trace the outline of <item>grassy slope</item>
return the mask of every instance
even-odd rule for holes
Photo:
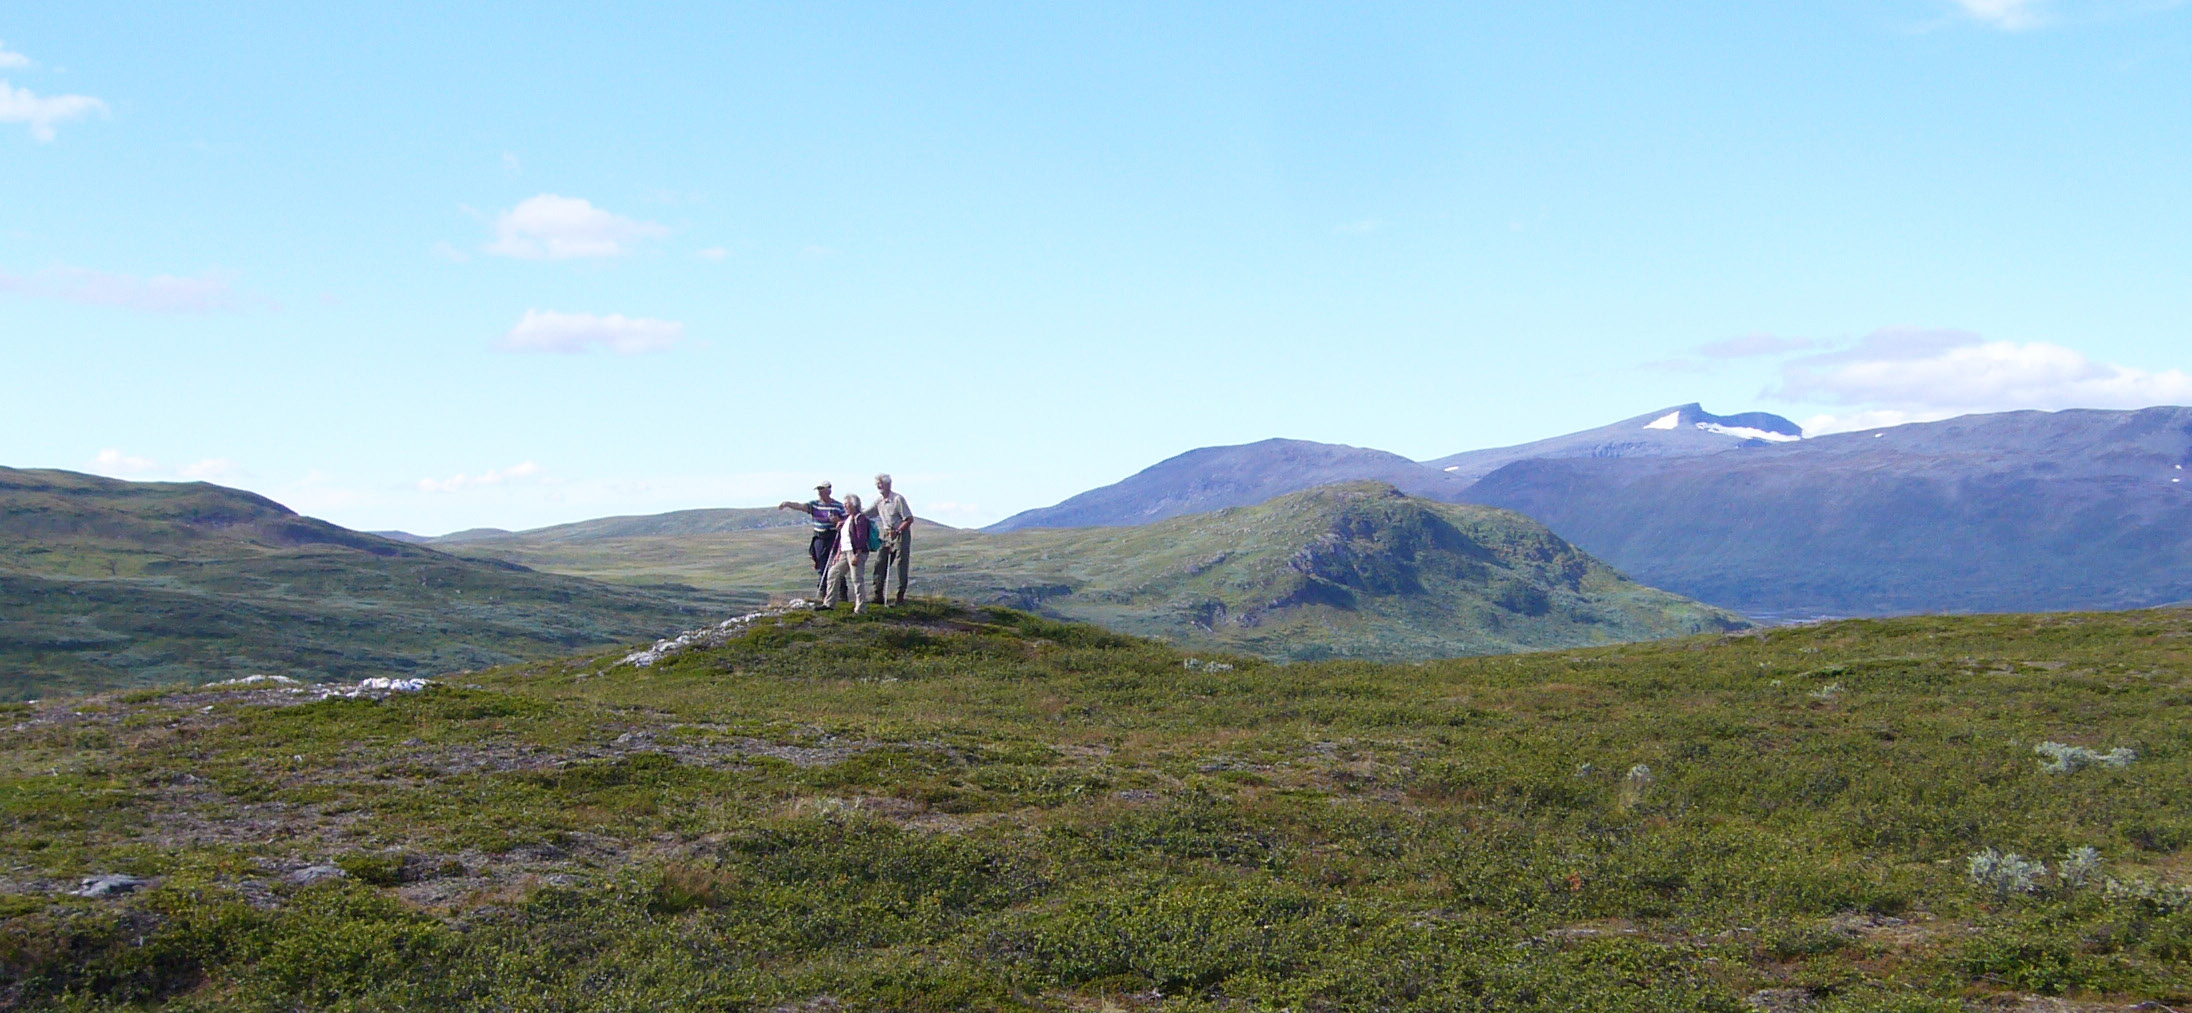
[[[130,483],[63,472],[0,469],[0,695],[18,699],[50,692],[271,672],[306,678],[447,671],[492,665],[675,630],[759,597],[617,585],[529,571],[506,563],[465,559],[303,518],[260,496],[201,483]]]
[[[1139,527],[1036,530],[991,534],[925,527],[916,534],[914,576],[922,589],[970,600],[1008,604],[1205,649],[1230,649],[1303,660],[1337,656],[1409,659],[1646,639],[1740,626],[1739,618],[1626,580],[1519,515],[1493,509],[1408,498],[1379,483],[1357,483],[1312,489],[1263,504],[1173,519]],[[673,580],[705,587],[796,594],[811,586],[803,530],[777,530],[581,539],[533,534],[466,544],[462,549],[552,570],[608,579]]]
[[[1163,646],[1016,613],[927,603],[887,613],[798,615],[651,670],[609,667],[610,654],[490,671],[421,694],[301,704],[276,690],[146,691],[9,709],[0,737],[0,991],[18,1005],[188,1009],[1418,1009],[1736,1010],[1759,989],[1814,1010],[2012,1009],[2023,992],[2182,1005],[2192,997],[2192,902],[2121,897],[2043,877],[2032,892],[1995,895],[1966,881],[1966,857],[1988,846],[2046,859],[2089,845],[2123,883],[2192,881],[2192,612],[1969,617],[1854,622],[1641,645],[1403,665],[1350,662],[1200,670]],[[2129,766],[2048,774],[2032,751],[2042,739],[2139,752]],[[113,870],[155,878],[143,893],[102,901],[58,895],[76,876]],[[352,875],[301,887],[287,873],[328,861]]]
[[[498,540],[516,534],[528,542],[575,543],[615,538],[672,535],[701,535],[761,529],[804,526],[807,522],[802,515],[773,508],[720,508],[684,510],[652,515],[606,517],[513,533],[494,529],[461,532],[425,540],[429,544],[444,548],[473,542]]]

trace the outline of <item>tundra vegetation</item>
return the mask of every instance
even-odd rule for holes
[[[426,690],[329,697],[274,681],[120,692],[7,706],[0,726],[0,1006],[28,1009],[1435,1010],[1939,1010],[2011,1008],[2033,993],[2120,1006],[2192,1000],[2192,610],[1852,621],[1629,645],[1423,663],[1292,663],[1198,653],[1011,610],[922,601],[901,609],[765,617],[725,643],[634,668],[616,651],[448,676]],[[2123,759],[2056,770],[2043,743]]]

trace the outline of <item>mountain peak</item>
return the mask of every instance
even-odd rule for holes
[[[1642,427],[1649,430],[1678,430],[1686,428],[1765,443],[1795,441],[1804,438],[1802,428],[1786,418],[1766,412],[1750,412],[1727,416],[1715,415],[1703,409],[1700,403],[1690,403],[1654,414]]]

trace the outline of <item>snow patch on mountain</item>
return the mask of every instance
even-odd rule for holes
[[[1801,434],[1749,426],[1727,424],[1719,418],[1700,411],[1704,418],[1693,423],[1694,427],[1701,431],[1747,440],[1759,440],[1769,442],[1794,442],[1802,439]],[[1687,409],[1676,409],[1645,424],[1643,429],[1669,431],[1681,428]]]
[[[1772,442],[1792,442],[1804,439],[1801,435],[1776,432],[1752,427],[1730,426],[1708,422],[1697,422],[1696,428],[1705,431],[1729,436],[1741,439],[1754,439]]]

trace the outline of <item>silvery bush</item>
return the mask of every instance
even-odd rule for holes
[[[2136,751],[2123,747],[2118,747],[2105,754],[2083,747],[2045,740],[2033,748],[2035,753],[2052,758],[2051,762],[2044,763],[2041,768],[2050,773],[2067,774],[2092,766],[2124,767],[2137,759]]]
[[[1967,876],[1974,885],[1991,891],[1998,897],[2005,898],[2010,895],[2031,893],[2037,888],[2039,879],[2048,873],[2044,863],[2027,860],[2015,852],[2004,853],[1989,847],[1967,858]]]

